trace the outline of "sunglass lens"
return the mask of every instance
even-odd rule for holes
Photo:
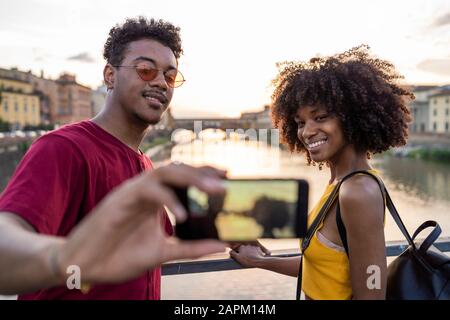
[[[181,86],[184,82],[185,81],[183,75],[179,72],[177,72],[177,75],[173,82],[173,87],[176,87],[174,88]]]
[[[157,77],[158,71],[157,69],[145,68],[136,68],[136,71],[143,81],[151,81]]]

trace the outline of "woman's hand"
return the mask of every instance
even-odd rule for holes
[[[270,251],[269,251],[263,246],[258,242],[259,245],[241,245],[230,252],[230,256],[240,264],[245,267],[260,267],[263,260],[266,256],[270,255]]]
[[[258,240],[254,244],[248,245],[233,245],[234,250],[230,251],[230,256],[244,267],[256,267],[272,271],[289,276],[297,277],[299,268],[300,257],[280,257],[272,256],[269,250],[262,245]]]

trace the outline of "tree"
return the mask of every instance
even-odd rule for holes
[[[0,119],[0,132],[6,132],[11,131],[11,124],[9,122],[5,121],[1,118]]]

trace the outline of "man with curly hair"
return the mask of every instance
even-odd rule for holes
[[[160,299],[160,273],[159,263],[172,259],[197,256],[223,249],[223,244],[209,241],[195,244],[169,242],[172,226],[161,204],[166,204],[179,219],[186,214],[166,184],[186,185],[192,183],[210,193],[223,191],[218,182],[225,173],[209,168],[191,168],[179,165],[152,170],[152,163],[142,152],[139,147],[150,126],[158,122],[170,103],[175,88],[185,81],[178,69],[178,59],[183,52],[178,28],[167,22],[139,17],[112,28],[104,48],[104,57],[107,62],[103,74],[108,91],[104,108],[95,118],[66,126],[41,137],[29,149],[0,198],[0,294],[20,294],[18,299]],[[73,276],[73,283],[67,281]]]
[[[410,118],[406,100],[415,96],[395,82],[402,77],[397,74],[392,63],[369,56],[368,47],[363,45],[332,57],[314,58],[307,62],[289,62],[281,64],[281,70],[274,83],[272,115],[275,126],[280,129],[282,137],[292,151],[305,153],[309,164],[318,164],[320,169],[325,164],[330,169],[330,181],[323,195],[308,217],[308,228],[312,225],[340,180],[355,171],[367,171],[377,176],[378,172],[371,167],[368,158],[371,153],[378,153],[406,143]],[[318,220],[317,227],[301,260],[297,258],[277,258],[264,255],[260,247],[242,246],[230,255],[245,266],[255,266],[296,277],[302,262],[302,277],[301,286],[307,299],[384,299],[386,292],[386,260],[384,230],[384,207],[383,194],[376,180],[365,174],[357,174],[342,182],[337,199],[330,200],[331,206],[325,213],[323,220]],[[368,285],[369,270],[378,270],[375,286]]]

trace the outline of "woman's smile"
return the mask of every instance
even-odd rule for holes
[[[325,139],[315,140],[316,141],[306,143],[306,146],[309,151],[315,151],[317,150],[327,142],[327,138],[323,138]]]

